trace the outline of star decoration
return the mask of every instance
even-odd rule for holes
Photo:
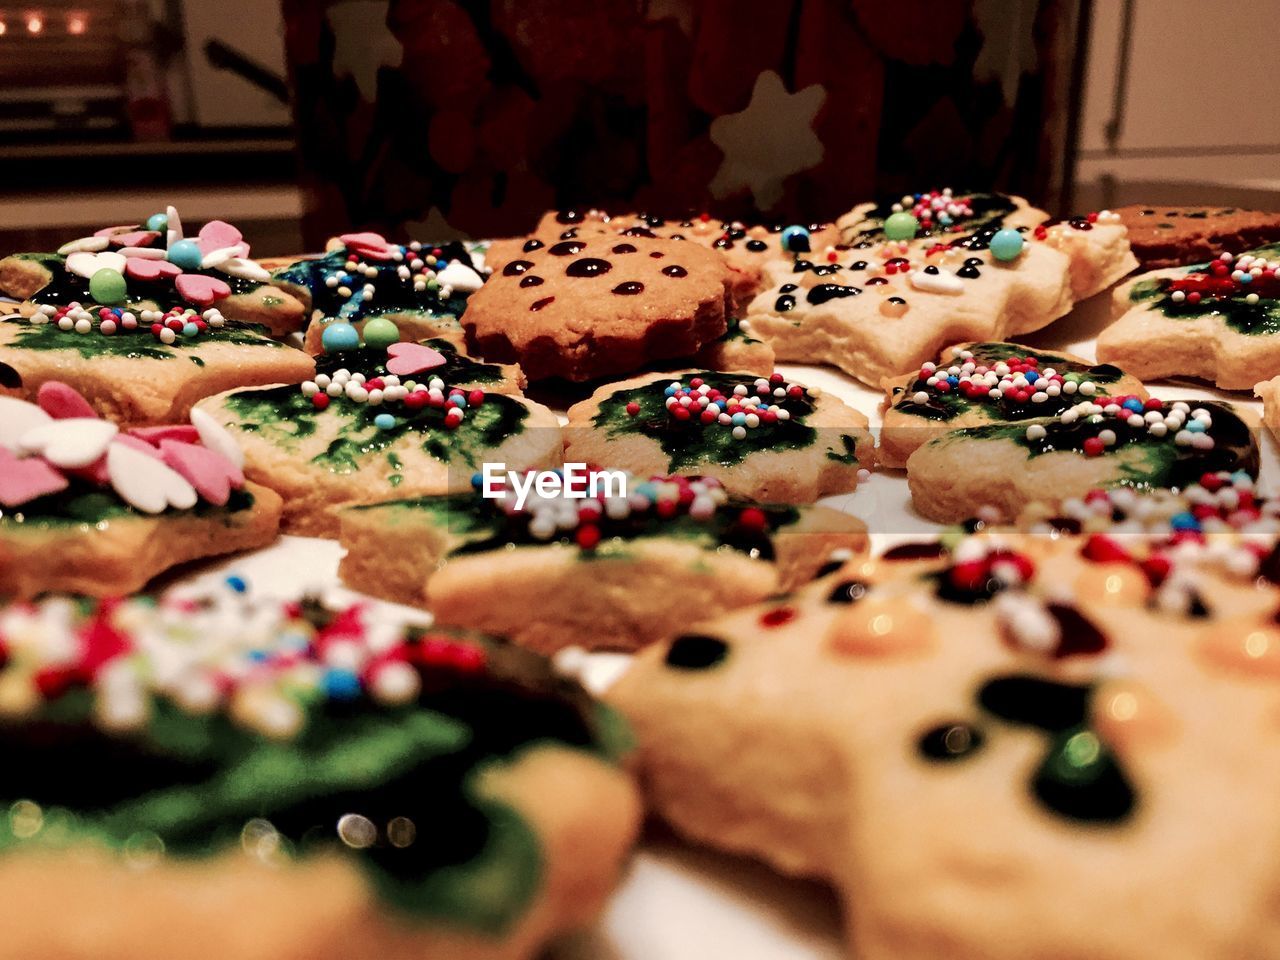
[[[710,137],[726,156],[710,186],[712,194],[719,199],[745,188],[750,189],[758,209],[768,210],[782,198],[784,181],[788,176],[815,167],[823,159],[824,147],[812,128],[813,119],[825,101],[826,90],[817,83],[793,94],[788,92],[778,73],[764,70],[756,80],[750,101],[742,112],[720,116],[710,124]]]

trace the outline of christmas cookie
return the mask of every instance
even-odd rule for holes
[[[591,921],[613,885],[638,829],[640,813],[633,786],[617,765],[627,739],[622,721],[541,659],[498,640],[455,631],[407,628],[361,607],[330,611],[314,603],[255,602],[232,590],[78,605],[60,599],[0,610],[6,655],[0,677],[7,776],[0,885],[7,906],[5,949],[9,956],[162,960],[179,951],[189,958],[267,957],[520,960],[541,955],[549,940]]]
[[[860,471],[871,467],[875,452],[865,416],[815,388],[787,382],[780,374],[764,377],[697,371],[649,374],[599,388],[590,398],[570,408],[564,437],[568,460],[607,465],[641,475],[705,476],[719,480],[730,494],[763,501],[806,503],[830,494],[853,491]]]
[[[1185,403],[1113,395],[1100,401],[1083,400],[1056,416],[954,430],[919,447],[907,460],[907,477],[916,510],[929,519],[946,522],[977,516],[1012,519],[1026,506],[1037,501],[1051,502],[1081,496],[1093,489],[1123,485],[1141,489],[1176,488],[1192,482],[1206,472],[1242,470],[1255,478],[1259,467],[1256,418],[1250,411],[1221,402]]]
[[[773,285],[752,302],[746,313],[754,335],[772,344],[779,360],[832,364],[869,384],[911,372],[952,342],[992,340],[1037,330],[1070,311],[1075,301],[1101,290],[1134,268],[1123,228],[1107,214],[1051,225],[1032,225],[1044,216],[1017,198],[974,194],[960,201],[949,197],[947,210],[931,211],[924,199],[915,199],[913,211],[865,206],[840,221],[842,243],[823,257],[776,263],[770,278]]]
[[[727,496],[719,482],[701,478],[646,479],[617,473],[610,488],[598,484],[593,496],[585,474],[569,475],[564,484],[579,495],[576,499],[560,493],[543,497],[531,490],[521,507],[510,483],[490,499],[482,491],[354,507],[342,512],[340,540],[347,551],[339,572],[350,586],[397,601],[428,607],[439,621],[498,633],[546,654],[565,647],[634,650],[697,619],[789,590],[810,579],[834,554],[847,556],[866,547],[865,526],[851,516],[825,508],[760,504]]]
[[[602,236],[560,241],[505,264],[470,300],[462,319],[469,344],[486,359],[520,363],[531,381],[556,376],[578,381],[631,372],[646,364],[670,358],[688,356],[726,333],[729,310],[727,291],[728,272],[720,257],[698,246],[678,241]]]
[[[291,533],[321,536],[337,535],[337,510],[346,505],[468,489],[472,475],[486,461],[505,462],[512,471],[561,465],[561,433],[554,413],[521,397],[513,368],[480,363],[458,353],[451,343],[436,339],[423,344],[400,342],[383,349],[365,347],[316,357],[316,377],[301,384],[233,391],[202,401],[197,407],[228,428],[245,448],[247,476],[284,496],[284,528]]]
[[[265,545],[275,539],[281,511],[280,498],[272,491],[245,481],[240,450],[226,431],[196,411],[190,424],[127,430],[97,417],[85,399],[64,383],[48,382],[39,390],[38,404],[0,397],[0,597],[25,598],[53,590],[105,597],[135,592],[161,572],[186,561]]]
[[[564,240],[607,234],[633,237],[689,240],[718,252],[724,259],[730,271],[730,286],[735,303],[745,306],[763,286],[766,266],[772,261],[825,250],[837,241],[838,233],[831,224],[750,226],[738,221],[719,221],[706,214],[684,219],[670,220],[646,214],[628,214],[612,217],[598,210],[584,211],[555,211],[545,214],[532,234],[526,237],[495,241],[488,254],[488,263],[497,271],[511,261]]]
[[[1225,253],[1209,263],[1190,267],[1155,270],[1133,279],[1114,293],[1114,312],[1118,318],[1098,336],[1097,353],[1100,360],[1115,363],[1144,379],[1184,376],[1206,379],[1225,389],[1248,389],[1280,368],[1280,243],[1236,255]]]
[[[1128,230],[1132,250],[1145,271],[1209,261],[1226,252],[1232,252],[1280,242],[1280,214],[1232,207],[1156,207],[1137,204],[1115,210]]]
[[[111,308],[118,325],[124,312],[140,319],[142,311],[165,313],[174,310],[217,308],[228,319],[257,324],[278,336],[300,329],[305,321],[305,308],[294,296],[270,282],[270,274],[249,256],[250,249],[237,228],[222,221],[210,221],[193,237],[186,237],[177,211],[170,206],[166,213],[152,216],[144,224],[110,227],[63,245],[55,254],[21,253],[0,259],[0,293],[23,302],[21,312],[28,315],[41,306],[58,309],[76,304],[96,317],[99,308]]]
[[[412,242],[406,245],[390,243],[376,233],[357,233],[334,238],[324,256],[300,259],[274,272],[272,281],[288,290],[305,304],[311,317],[305,336],[305,348],[312,354],[324,353],[327,336],[329,343],[351,338],[352,328],[362,338],[372,321],[369,334],[375,345],[394,339],[415,340],[443,337],[461,342],[462,332],[458,320],[468,297],[484,283],[484,264],[476,262],[461,241],[437,245]]]
[[[752,334],[750,330],[750,324],[746,321],[731,317],[728,321],[728,330],[723,336],[703,347],[692,357],[692,365],[718,371],[750,371],[762,374],[770,374],[774,371],[775,357],[772,347]],[[681,366],[689,365],[681,362]]]
[[[1270,798],[1280,786],[1280,738],[1275,725],[1276,671],[1268,653],[1280,640],[1271,618],[1280,594],[1268,586],[1252,610],[1167,610],[1151,604],[1149,573],[1135,563],[1088,559],[1083,538],[1023,538],[1003,543],[986,538],[955,542],[924,576],[919,561],[896,575],[892,563],[855,562],[795,596],[702,622],[642,651],[608,696],[631,720],[639,742],[638,765],[650,808],[692,840],[765,859],[783,872],[831,882],[845,906],[850,955],[867,960],[955,958],[1009,960],[1033,957],[1270,956],[1280,930],[1275,914],[1280,816]]]
[[[1080,357],[1034,350],[1013,343],[991,342],[951,346],[935,361],[926,362],[917,373],[888,382],[877,459],[882,466],[903,467],[912,452],[928,441],[956,429],[992,423],[1006,423],[1060,414],[1083,398],[1128,395],[1146,399],[1147,394],[1141,383],[1110,364],[1093,365]]]
[[[301,381],[314,373],[312,358],[269,337],[263,328],[225,318],[217,306],[200,312],[176,307],[164,313],[115,307],[88,309],[74,304],[57,308],[44,304],[27,315],[13,314],[0,318],[0,364],[10,372],[0,381],[10,385],[13,393],[34,400],[41,385],[53,381],[66,382],[80,392],[97,412],[123,426],[153,426],[185,419],[196,400],[236,387]]]

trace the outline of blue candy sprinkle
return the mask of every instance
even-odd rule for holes
[[[348,700],[358,697],[361,691],[359,678],[352,671],[339,669],[330,669],[325,672],[323,679],[324,690],[331,699]]]
[[[733,425],[744,425],[746,422],[746,414],[738,412],[734,414],[731,419]]]
[[[1185,424],[1185,429],[1194,433],[1204,432],[1206,430],[1204,423],[1198,420],[1191,420]]]
[[[375,426],[380,429],[385,430],[393,428],[396,424],[396,418],[392,415],[387,413],[377,414],[374,420]]]
[[[810,232],[805,227],[798,225],[792,225],[783,230],[780,237],[780,242],[783,249],[788,252],[808,252],[810,248]]]
[[[239,575],[230,575],[225,580],[226,586],[236,593],[243,593],[247,592],[248,586],[247,581]]]
[[[674,386],[667,386],[664,391],[664,396],[669,397],[674,396],[678,389]]]
[[[1133,398],[1125,401],[1122,406],[1126,409],[1138,413],[1142,413],[1144,409],[1143,401]]]
[[[272,655],[270,651],[264,650],[250,650],[248,654],[249,659],[254,662],[264,662],[270,659]]]
[[[1176,530],[1198,530],[1200,527],[1200,522],[1194,515],[1188,512],[1182,512],[1171,517],[1169,522],[1172,528]]]
[[[452,405],[460,408],[464,408],[468,405],[465,397],[460,394],[451,395],[446,402],[446,405]]]
[[[951,386],[955,386],[958,384],[959,380],[958,376],[951,375],[947,377],[947,381]]]
[[[193,337],[199,333],[199,329],[194,322],[189,322],[184,325],[182,332],[184,336]]]
[[[483,475],[479,472],[475,472],[471,478],[471,485],[475,488],[480,488],[483,483]]]
[[[1023,375],[1029,384],[1033,384],[1040,379],[1040,374],[1034,370],[1029,370]]]

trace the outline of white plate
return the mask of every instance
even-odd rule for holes
[[[843,957],[840,906],[830,890],[818,884],[779,876],[760,864],[689,847],[660,828],[651,828],[598,926],[551,952],[554,960],[821,960]],[[269,548],[185,572],[183,582],[223,577],[233,572],[246,576],[256,593],[292,599],[312,589],[339,602],[363,597],[339,582],[336,572],[341,550],[333,541],[286,537]],[[929,534],[942,528],[913,513],[903,471],[879,471],[854,494],[829,498],[823,502],[862,517],[876,533],[873,538],[877,549],[908,536]],[[1031,345],[1094,357],[1094,335],[1108,319],[1109,292],[1082,303],[1073,314],[1026,340]],[[829,368],[783,365],[779,369],[790,379],[824,388],[866,414],[876,427],[882,395]],[[1153,395],[1164,399],[1227,398],[1260,411],[1261,404],[1246,394],[1232,394],[1196,385],[1160,383],[1150,387]],[[592,687],[602,687],[626,668],[625,656],[596,655],[587,678]],[[1276,446],[1269,434],[1264,437],[1261,490],[1271,493],[1280,477]]]

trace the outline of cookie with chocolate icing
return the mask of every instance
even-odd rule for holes
[[[564,481],[576,494],[541,496],[529,489],[527,502],[517,506],[518,494],[509,486],[489,497],[482,491],[353,507],[342,512],[340,539],[347,551],[338,572],[350,586],[382,597],[430,609],[437,621],[498,633],[546,654],[565,648],[635,650],[693,620],[757,601],[807,582],[834,555],[847,556],[866,549],[865,526],[852,516],[826,508],[765,504],[728,496],[719,482],[700,478],[652,479],[622,475],[593,491],[581,473]]]
[[[337,536],[337,511],[344,506],[469,489],[473,474],[487,461],[502,462],[511,470],[553,468],[562,464],[559,422],[549,409],[520,397],[519,372],[515,368],[475,361],[444,340],[421,343],[397,342],[384,349],[367,347],[329,353],[315,359],[315,378],[297,384],[230,391],[202,401],[196,406],[230,430],[245,448],[247,477],[283,495],[285,531],[317,536]]]
[[[730,310],[727,292],[728,272],[722,260],[706,249],[678,241],[598,235],[590,238],[559,241],[506,264],[471,298],[461,320],[470,346],[479,356],[504,362],[518,362],[532,381],[553,377],[582,381],[632,372],[650,363],[690,355],[725,334]]]
[[[96,596],[117,596],[139,590],[159,573],[191,560],[264,546],[275,539],[281,511],[281,499],[269,489],[245,481],[240,451],[226,431],[195,413],[190,424],[126,430],[96,416],[84,398],[66,384],[50,382],[39,390],[39,405],[12,398],[0,398],[0,597],[23,599],[58,590]]]
[[[127,329],[126,313],[138,319],[142,311],[164,313],[217,308],[227,319],[259,325],[277,337],[301,329],[305,321],[304,304],[272,281],[269,272],[249,256],[250,248],[238,229],[222,220],[206,223],[195,237],[186,236],[179,214],[171,205],[164,214],[156,214],[142,224],[108,227],[63,245],[56,253],[16,253],[0,259],[0,294],[23,302],[19,311],[28,316],[39,307],[51,307],[50,313],[75,305],[89,313],[94,324],[107,320],[118,329]]]
[[[1079,402],[1059,415],[955,430],[920,446],[906,461],[907,477],[915,509],[930,520],[953,522],[974,516],[1008,520],[1036,501],[1050,503],[1081,496],[1093,489],[1126,486],[1142,489],[1180,488],[1215,470],[1242,471],[1255,478],[1259,470],[1258,419],[1250,410],[1222,402],[1173,402],[1112,395]]]
[[[1234,252],[1280,242],[1280,213],[1242,209],[1234,207],[1153,206],[1135,204],[1115,209],[1128,231],[1133,252],[1145,271],[1211,261],[1224,252]]]
[[[934,561],[857,561],[794,595],[693,625],[641,652],[607,697],[632,720],[649,807],[687,838],[832,884],[846,909],[850,955],[869,960],[933,960],[944,943],[948,958],[1010,960],[1036,956],[1267,956],[1280,928],[1271,905],[1280,887],[1280,814],[1268,800],[1280,786],[1274,665],[1246,653],[1280,643],[1272,618],[1280,594],[1241,575],[1238,588],[1255,594],[1253,606],[1170,611],[1152,604],[1154,567],[1084,556],[1085,538],[1067,536],[951,540]],[[1191,577],[1215,547],[1189,540],[1177,578]],[[1214,830],[1203,829],[1204,809],[1215,809]]]
[[[618,766],[628,742],[622,720],[536,656],[494,638],[458,631],[408,627],[362,606],[343,610],[262,600],[224,589],[90,605],[59,600],[0,609],[7,654],[0,675],[6,718],[0,742],[9,775],[0,840],[0,887],[6,902],[5,956],[168,958],[179,943],[186,957],[417,958],[431,956],[478,960],[525,960],[541,954],[550,940],[595,918],[639,830],[640,811],[634,788]]]
[[[946,201],[943,209],[933,210],[929,196],[913,197],[911,210],[866,203],[839,221],[841,243],[828,257],[797,257],[792,261],[776,261],[767,269],[771,286],[753,300],[746,313],[754,334],[772,344],[779,360],[831,364],[867,383],[879,386],[883,379],[910,373],[951,343],[1002,339],[1037,330],[1070,311],[1076,301],[1095,294],[1135,267],[1122,226],[1103,215],[1046,226],[1044,213],[1029,207],[1021,198],[974,193],[963,198],[940,194],[932,200]]]
[[[1154,270],[1136,277],[1114,291],[1113,312],[1117,319],[1098,336],[1097,351],[1098,359],[1120,365],[1140,378],[1193,377],[1205,379],[1224,389],[1250,389],[1280,368],[1280,243],[1238,254],[1224,253],[1211,262],[1189,267]]]
[[[480,250],[457,241],[440,244],[421,243],[395,244],[375,233],[358,233],[332,238],[323,256],[300,258],[273,271],[273,282],[287,290],[304,303],[310,316],[303,341],[306,350],[316,356],[324,351],[324,332],[333,324],[351,324],[361,336],[370,320],[379,320],[380,333],[385,334],[392,323],[400,339],[414,341],[443,337],[462,345],[462,329],[458,321],[469,296],[481,287],[486,271]]]
[[[911,453],[930,440],[957,429],[993,423],[1012,423],[1045,416],[1056,416],[1084,398],[1104,398],[1109,395],[1148,397],[1141,382],[1109,364],[1091,364],[1083,358],[1063,353],[1051,353],[1008,342],[986,342],[951,346],[934,361],[926,362],[918,372],[887,382],[877,460],[882,466],[903,467]]]

